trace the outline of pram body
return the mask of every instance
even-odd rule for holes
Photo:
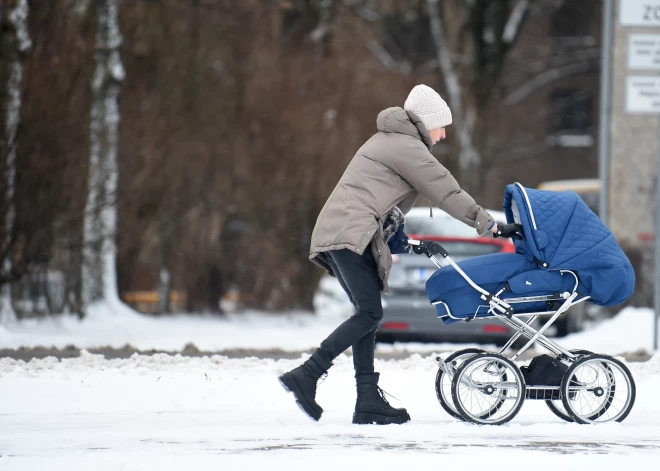
[[[575,304],[589,302],[603,306],[621,304],[633,294],[635,282],[633,267],[610,231],[575,192],[556,192],[528,189],[517,183],[506,187],[503,207],[509,223],[520,224],[524,238],[514,241],[516,252],[485,255],[455,263],[438,243],[411,241],[415,252],[429,256],[440,269],[431,276],[426,285],[427,294],[439,317],[446,324],[495,317],[518,331],[498,354],[476,353],[455,354],[449,361],[441,360],[436,387],[439,400],[450,414],[477,423],[503,423],[515,416],[517,409],[502,419],[501,406],[493,413],[470,414],[460,397],[460,389],[471,388],[483,393],[482,382],[465,379],[466,369],[478,360],[485,363],[477,368],[480,373],[506,371],[505,377],[516,376],[523,390],[517,389],[515,397],[520,400],[519,409],[523,399],[544,399],[555,413],[566,420],[588,423],[624,419],[634,404],[634,383],[628,370],[618,360],[585,352],[571,353],[544,335],[545,330],[562,314]],[[628,384],[626,406],[620,414],[614,414],[609,403],[598,413],[590,410],[583,414],[575,410],[575,398],[582,392],[586,379],[576,386],[579,366],[589,372],[598,371],[610,388],[597,386],[599,394],[606,390],[614,396],[616,389],[612,384],[614,371],[620,374],[619,382]],[[555,355],[558,367],[567,368],[570,373],[560,385],[526,384],[520,370],[513,362],[534,343],[538,343]],[[504,394],[501,404],[514,399],[512,381],[496,381],[488,387],[489,395]],[[502,355],[521,336],[528,337],[528,342],[508,359]],[[453,408],[439,383],[451,379]],[[543,314],[552,316],[538,331],[530,325]],[[462,379],[454,383],[460,369]],[[497,384],[507,386],[497,390]]]

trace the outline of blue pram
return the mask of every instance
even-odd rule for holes
[[[615,358],[583,351],[568,351],[543,334],[559,316],[578,303],[589,302],[602,306],[621,304],[633,294],[635,281],[633,268],[610,231],[574,192],[556,192],[528,189],[518,183],[506,186],[504,206],[507,222],[519,224],[524,238],[514,241],[517,253],[500,253],[476,257],[456,263],[438,242],[410,241],[415,253],[427,255],[440,269],[431,276],[426,285],[427,295],[445,324],[495,317],[517,331],[498,354],[469,349],[454,353],[444,360],[438,359],[440,367],[436,381],[436,392],[441,405],[454,417],[480,424],[502,424],[515,416],[525,399],[544,399],[552,411],[564,420],[582,423],[598,423],[613,420],[622,421],[631,410],[635,397],[635,385],[628,369]],[[529,366],[520,368],[512,362],[536,342],[555,356],[543,355],[534,359]],[[529,340],[508,359],[502,354],[523,335]],[[537,331],[532,325],[542,314],[551,316]]]

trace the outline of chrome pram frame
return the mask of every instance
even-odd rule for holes
[[[442,301],[432,302],[433,305],[443,304],[450,318],[465,322],[481,319],[488,319],[488,317],[477,317],[480,307],[488,307],[488,312],[505,324],[516,331],[509,341],[500,349],[499,354],[504,354],[522,335],[529,339],[527,343],[511,356],[510,360],[514,361],[537,342],[558,357],[574,359],[575,355],[551,339],[545,336],[544,332],[564,313],[572,307],[588,300],[591,297],[577,293],[579,282],[577,275],[569,270],[561,270],[562,273],[570,273],[575,279],[576,283],[571,293],[566,292],[562,293],[558,297],[554,295],[510,298],[505,301],[498,296],[505,292],[505,287],[493,295],[476,284],[449,255],[438,242],[424,241],[410,239],[408,242],[416,253],[427,255],[432,262],[440,269],[447,265],[435,256],[440,254],[446,263],[454,268],[466,281],[470,286],[481,294],[481,300],[488,302],[487,306],[483,305],[478,308],[472,318],[454,317],[448,305]],[[531,313],[515,313],[513,304],[540,301],[552,302],[557,301],[564,301],[560,308],[555,311],[546,311]],[[553,314],[539,330],[534,329],[531,324],[541,316]],[[528,317],[527,321],[523,322],[519,317]]]
[[[515,387],[522,396],[514,411],[503,419],[489,420],[491,416],[473,417],[459,407],[448,405],[438,389],[441,374],[452,380],[452,394],[454,402],[460,402],[457,396],[456,374],[461,376],[459,383],[492,395],[497,388],[503,401],[513,399],[507,396],[507,390],[514,389],[513,382],[504,380],[488,385],[466,378],[455,360],[457,354],[488,357],[488,352],[468,349],[450,355],[446,361],[438,357],[439,372],[436,381],[436,392],[443,408],[454,417],[475,423],[499,425],[508,421],[516,415],[525,399],[545,400],[552,412],[563,420],[581,423],[598,423],[612,420],[623,421],[634,405],[636,392],[633,378],[626,366],[614,358],[580,350],[571,352],[544,334],[558,318],[572,307],[589,300],[590,296],[578,294],[579,278],[575,272],[568,270],[558,270],[564,274],[569,274],[575,278],[573,291],[544,296],[534,296],[511,298],[504,300],[500,297],[506,290],[506,286],[496,293],[490,293],[475,283],[449,255],[439,242],[409,239],[408,243],[415,254],[426,255],[439,269],[449,265],[461,275],[470,286],[478,292],[485,304],[478,307],[474,316],[467,318],[453,316],[448,305],[442,301],[432,302],[433,306],[442,304],[447,312],[447,317],[465,322],[496,318],[514,330],[514,334],[496,354],[490,354],[491,359],[486,362],[483,371],[490,369],[489,375],[510,368],[509,375],[517,376],[520,385]],[[536,343],[545,348],[569,369],[560,386],[526,384],[519,368],[513,362]],[[571,403],[579,392],[588,390],[593,394],[598,389],[601,394],[610,394],[609,402],[599,411],[580,414]],[[616,415],[604,417],[613,402],[616,389],[614,370],[625,378],[618,380],[627,384],[627,395],[624,409]],[[578,381],[579,373],[576,369],[590,362],[605,373],[607,386],[589,386],[589,380]],[[515,304],[541,301],[552,302],[562,301],[561,306],[555,310],[527,313],[515,313]],[[529,339],[524,345],[507,357],[506,353],[521,336]],[[539,317],[550,314],[549,318],[538,330],[531,326]],[[481,308],[487,308],[491,316],[478,317]]]

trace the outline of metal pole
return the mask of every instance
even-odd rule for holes
[[[653,347],[656,352],[658,349],[658,340],[660,317],[660,151],[657,159],[656,192],[655,223],[655,245],[654,249],[655,253],[654,262],[654,302],[655,306]]]
[[[603,0],[603,14],[601,56],[600,91],[599,142],[598,152],[599,156],[599,175],[600,181],[599,214],[602,221],[608,225],[609,213],[609,172],[610,166],[609,161],[610,145],[609,147],[611,104],[612,53],[614,13],[614,0]]]

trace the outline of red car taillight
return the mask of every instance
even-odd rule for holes
[[[515,245],[512,243],[507,243],[503,245],[502,250],[503,253],[515,253]]]
[[[498,325],[484,325],[482,329],[483,333],[507,333],[508,331],[507,327]]]
[[[409,327],[409,323],[405,322],[387,322],[383,324],[383,328],[385,329],[392,330],[407,330]]]

